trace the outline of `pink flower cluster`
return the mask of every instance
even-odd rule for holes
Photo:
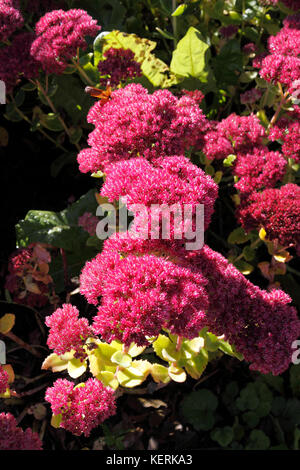
[[[269,139],[272,141],[280,140],[282,144],[282,151],[284,155],[288,158],[293,158],[297,164],[300,160],[300,124],[299,120],[300,116],[300,110],[299,106],[294,106],[294,111],[287,113],[281,118],[277,121],[275,125],[270,129],[269,135]]]
[[[78,225],[82,227],[85,231],[89,233],[90,237],[96,234],[96,228],[99,221],[99,219],[91,213],[87,212],[83,214],[83,215],[79,217],[78,221]]]
[[[183,243],[171,236],[169,240],[163,240],[160,233],[158,239],[131,238],[127,233],[120,233],[105,241],[102,252],[85,266],[80,276],[80,290],[87,300],[98,308],[93,325],[94,333],[109,341],[117,338],[128,345],[133,341],[142,345],[148,344],[149,337],[157,336],[162,328],[167,328],[173,333],[189,338],[196,336],[201,328],[207,326],[214,334],[223,335],[242,353],[253,369],[266,373],[280,374],[287,368],[291,358],[291,343],[300,335],[300,326],[295,309],[289,305],[291,299],[281,290],[266,292],[253,285],[228,261],[205,245],[200,251],[187,251]],[[158,91],[151,95],[139,85],[131,85],[112,93],[112,99],[105,104],[96,103],[90,111],[88,120],[96,126],[89,138],[90,149],[82,151],[78,158],[82,172],[105,169],[106,178],[100,194],[112,201],[122,198],[140,223],[134,204],[141,204],[148,209],[155,204],[205,204],[205,228],[208,227],[218,190],[213,181],[183,156],[184,150],[193,145],[202,150],[209,159],[222,159],[233,153],[237,155],[233,170],[239,179],[237,186],[245,199],[260,197],[268,191],[280,191],[272,189],[284,176],[286,161],[280,153],[264,147],[265,131],[256,116],[238,116],[233,114],[219,123],[206,121],[190,95],[177,99],[167,91]],[[282,220],[281,236],[295,235],[295,208],[288,204],[288,213],[285,220],[276,195],[276,208],[270,208],[267,216],[273,227]],[[272,216],[277,210],[280,215],[276,221]],[[281,207],[287,206],[287,197]],[[264,189],[262,193],[255,192]]]
[[[10,36],[14,32],[23,26],[24,20],[20,11],[20,6],[18,0],[0,0],[0,41],[6,41]]]
[[[0,363],[0,394],[4,394],[9,386],[9,377],[7,372],[3,368]]]
[[[300,79],[300,60],[299,56],[300,52],[299,39],[300,41],[299,20],[298,15],[295,15],[297,19],[293,20],[290,16],[284,23],[284,27],[276,35],[269,38],[268,44],[269,54],[259,62],[253,63],[254,66],[260,68],[260,76],[266,80],[275,84],[280,83],[286,86],[288,90],[292,90],[293,82]]]
[[[294,245],[297,246],[300,244],[300,187],[295,184],[290,183],[283,186],[279,189],[267,189],[260,193],[256,192],[252,193],[246,204],[242,204],[238,210],[239,219],[246,231],[251,230],[254,228],[259,229],[263,227],[267,233],[267,238],[271,240],[278,240],[281,245],[286,246]]]
[[[13,415],[9,413],[0,413],[0,450],[42,450],[42,444],[37,433],[34,432],[29,428],[24,431],[17,426],[17,422]]]
[[[126,197],[126,204],[129,210],[136,214],[134,204],[142,204],[148,209],[153,211],[153,205],[157,204],[161,205],[166,203],[169,207],[177,203],[182,209],[182,213],[184,208],[184,204],[190,204],[193,214],[197,204],[204,204],[205,218],[204,228],[207,229],[214,210],[214,205],[218,192],[218,188],[210,176],[206,175],[204,171],[192,164],[189,159],[182,156],[173,157],[163,158],[158,159],[152,164],[145,159],[139,158],[119,162],[107,168],[107,177],[101,191],[101,195],[106,197],[111,201],[117,200],[121,197]]]
[[[121,234],[108,239],[101,254],[86,264],[80,279],[81,291],[90,303],[100,306],[94,321],[95,334],[102,333],[107,340],[117,338],[128,342],[137,341],[144,345],[148,336],[155,335],[160,323],[174,333],[189,337],[197,336],[198,328],[205,326],[212,332],[218,335],[224,334],[227,340],[231,342],[250,364],[251,368],[266,373],[281,374],[288,366],[291,359],[291,344],[300,335],[300,323],[295,309],[288,305],[291,300],[284,292],[277,290],[266,292],[255,286],[221,255],[205,245],[200,251],[189,251],[160,240],[132,240]],[[169,315],[173,318],[169,325],[167,321]],[[164,276],[164,266],[168,275]]]
[[[268,151],[267,147],[256,147],[248,153],[243,154],[239,154],[235,163],[232,173],[240,179],[235,185],[242,195],[244,196],[258,190],[261,190],[265,188],[273,188],[277,182],[282,181],[283,177],[284,177],[287,163],[286,159],[278,152],[272,152]]]
[[[207,317],[207,325],[209,330],[218,335],[224,334],[226,339],[243,355],[246,361],[250,362],[250,368],[267,374],[271,372],[275,375],[281,374],[289,366],[291,359],[291,346],[293,341],[297,339],[300,333],[300,322],[298,318],[296,309],[290,306],[291,298],[281,290],[263,291],[249,281],[225,258],[205,245],[199,254],[190,252],[193,263],[208,281],[207,290],[210,302]]]
[[[62,420],[59,426],[71,432],[75,435],[82,435],[89,436],[92,429],[98,426],[106,419],[115,414],[115,399],[113,390],[105,387],[98,379],[90,379],[86,382],[74,387],[73,383],[64,379],[59,379],[55,382],[53,387],[47,389],[45,398],[51,405],[52,411],[55,416],[61,415]]]
[[[5,82],[7,91],[11,92],[20,79],[24,77],[28,79],[32,79],[38,76],[40,64],[31,56],[30,51],[32,43],[36,36],[30,32],[23,32],[14,36],[11,44],[0,49],[0,79]]]
[[[109,342],[113,339],[118,339],[128,346],[133,342],[143,346],[148,344],[147,337],[157,336],[163,327],[169,329],[172,333],[192,339],[205,325],[205,310],[208,305],[207,295],[204,289],[206,282],[200,274],[193,273],[185,268],[177,266],[161,258],[151,255],[146,255],[139,257],[129,255],[124,259],[119,261],[112,270],[106,271],[102,302],[97,315],[94,319],[94,330],[96,334],[101,334],[103,338]]]
[[[209,160],[220,159],[224,159],[230,154],[234,154],[238,152],[245,152],[249,151],[249,148],[262,144],[262,140],[265,135],[265,131],[258,118],[254,115],[246,116],[239,116],[235,114],[231,114],[230,116],[220,122],[211,121],[210,126],[210,130],[204,135],[205,144],[203,150],[204,153]]]
[[[61,74],[73,58],[77,56],[77,48],[86,49],[87,45],[85,40],[85,36],[95,36],[100,29],[96,21],[83,10],[77,9],[72,9],[67,11],[61,10],[54,10],[44,15],[38,22],[35,28],[36,38],[31,47],[31,55],[39,62],[46,73],[52,73]]]
[[[50,349],[53,349],[56,354],[60,355],[73,350],[75,351],[75,357],[81,358],[86,356],[83,347],[88,337],[91,333],[91,331],[87,318],[78,318],[79,314],[78,309],[70,304],[64,304],[62,308],[58,308],[51,316],[46,317],[45,322],[50,329],[47,343]]]
[[[189,96],[178,98],[167,90],[159,90],[151,94],[139,84],[129,84],[125,88],[116,90],[112,93],[111,98],[107,103],[97,102],[90,110],[88,116],[88,122],[95,125],[95,129],[89,136],[88,143],[91,148],[82,150],[78,156],[79,167],[81,172],[94,172],[105,169],[108,164],[135,157],[140,156],[152,161],[159,157],[174,155],[181,155],[192,146],[201,147],[203,136],[208,126],[206,119],[195,100]]]
[[[104,87],[109,83],[113,87],[118,85],[122,82],[142,75],[141,68],[140,64],[134,60],[134,53],[129,49],[116,48],[111,48],[103,53],[105,60],[99,62],[98,67],[101,76],[105,76],[109,78],[101,78],[100,82]]]

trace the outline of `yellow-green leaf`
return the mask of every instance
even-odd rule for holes
[[[153,378],[153,380],[157,383],[166,383],[170,382],[170,378],[168,372],[168,368],[162,365],[158,364],[152,364],[151,370],[151,374]]]
[[[116,351],[111,357],[111,361],[116,364],[123,368],[129,368],[132,362],[132,358],[127,354],[125,354],[120,351]]]
[[[0,319],[0,333],[5,334],[7,334],[13,327],[15,323],[15,315],[13,314],[8,314],[10,313],[6,314],[2,317]]]
[[[42,370],[46,370],[51,369],[53,373],[54,372],[60,372],[67,369],[68,367],[68,362],[73,359],[74,355],[72,352],[70,352],[60,356],[56,355],[58,354],[53,353],[48,356],[47,357],[44,361],[42,365]]]
[[[72,360],[68,362],[68,366],[67,368],[69,376],[75,379],[79,377],[86,371],[87,365],[86,361],[82,362],[81,363],[80,359],[73,358]]]
[[[59,428],[60,424],[62,421],[62,415],[60,414],[58,415],[52,415],[51,421],[51,425],[55,428]]]
[[[180,77],[195,77],[202,81],[206,81],[209,73],[208,65],[209,53],[209,46],[205,42],[200,32],[195,27],[190,27],[185,35],[178,43],[176,48],[173,53],[170,68],[171,72]]]

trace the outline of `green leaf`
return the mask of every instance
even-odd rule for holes
[[[186,379],[186,374],[184,370],[180,367],[171,364],[168,369],[168,373],[171,379],[176,382],[181,383],[183,383]]]
[[[219,54],[213,61],[213,67],[217,81],[221,85],[233,85],[237,84],[239,75],[243,70],[243,55],[240,48],[240,44],[238,40],[232,39],[225,44],[221,50]]]
[[[184,13],[188,6],[187,4],[181,4],[181,6],[180,4],[172,14],[171,16],[174,17],[180,16]]]
[[[115,378],[115,374],[113,372],[107,371],[101,371],[97,377],[105,386],[108,386],[115,390],[118,388],[119,384],[118,380]]]
[[[28,212],[24,220],[22,220],[16,225],[17,243],[18,247],[23,247],[33,242],[47,243],[55,247],[62,248],[66,250],[73,251],[80,250],[82,246],[86,244],[86,241],[89,236],[82,228],[78,226],[78,218],[86,212],[95,213],[97,205],[94,195],[94,190],[90,190],[87,194],[82,197],[68,208],[60,212],[43,211],[33,210]]]
[[[30,82],[26,83],[26,84],[22,86],[22,89],[25,91],[34,91],[36,89],[36,85],[33,83]]]
[[[58,110],[63,109],[70,118],[74,126],[82,122],[85,124],[86,116],[94,102],[92,98],[84,92],[84,86],[79,78],[75,75],[61,75],[56,77],[57,87],[57,91],[53,97],[52,100],[55,106]]]
[[[242,274],[247,275],[251,273],[253,271],[254,267],[250,264],[242,260],[237,260],[239,261],[234,262],[234,265]]]
[[[54,428],[59,428],[62,421],[62,414],[58,414],[60,415],[52,415],[51,424]]]
[[[59,132],[64,130],[64,126],[62,124],[59,119],[59,114],[50,113],[46,114],[40,113],[42,114],[39,114],[40,121],[43,126],[49,130],[56,132]]]
[[[216,441],[221,447],[226,447],[233,441],[234,437],[234,432],[232,427],[226,426],[223,428],[217,428],[213,430],[210,434],[212,440]]]
[[[72,352],[70,352],[60,356],[56,355],[58,354],[53,353],[48,356],[47,357],[44,361],[42,365],[42,370],[46,370],[51,369],[53,373],[54,372],[60,372],[67,369],[68,366],[68,362],[73,359],[74,356]]]
[[[227,241],[231,244],[242,244],[246,242],[250,239],[250,235],[245,233],[244,229],[241,227],[239,227],[235,229],[229,234]]]
[[[248,443],[245,448],[247,450],[266,450],[269,448],[270,444],[270,440],[269,438],[263,431],[259,430],[252,430],[250,434],[248,441]]]
[[[71,128],[70,131],[70,142],[73,144],[78,144],[82,136],[83,132],[82,128],[81,127],[77,127],[75,128]]]
[[[223,161],[223,165],[226,167],[230,167],[232,166],[234,161],[236,160],[237,156],[232,154],[228,155]]]
[[[22,88],[16,93],[16,95],[14,97],[15,105],[18,107],[22,106],[23,102],[24,104],[25,97],[25,93]]]
[[[175,50],[173,53],[170,68],[171,72],[181,77],[194,77],[204,82],[206,82],[210,71],[208,64],[210,57],[209,45],[204,40],[200,32],[195,27],[190,27],[185,36],[179,41]]]
[[[203,389],[198,391],[193,392],[186,396],[182,402],[181,407],[182,413],[185,418],[189,423],[193,425],[196,430],[200,430],[207,431],[213,428],[216,419],[215,415],[215,411],[217,407],[218,403],[217,397],[210,391],[206,389]]]
[[[171,380],[168,373],[168,368],[162,365],[158,364],[152,364],[151,370],[151,374],[153,378],[153,380],[157,383],[167,383]]]

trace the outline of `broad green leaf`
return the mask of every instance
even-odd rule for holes
[[[234,432],[232,427],[226,426],[223,428],[217,428],[212,431],[210,435],[212,439],[213,440],[219,443],[220,446],[225,447],[226,447],[233,441],[234,437]]]
[[[209,70],[208,62],[210,58],[209,46],[204,41],[200,32],[195,27],[190,27],[186,34],[178,43],[176,48],[173,53],[170,68],[171,72],[180,77],[193,77],[198,79],[203,82],[207,81]]]
[[[245,233],[244,229],[242,227],[238,227],[231,232],[228,237],[228,243],[233,244],[242,244],[246,242],[250,239],[250,235]]]
[[[193,425],[196,430],[200,430],[207,431],[213,428],[215,423],[216,415],[215,411],[217,407],[218,403],[217,397],[213,393],[206,389],[203,389],[198,391],[191,393],[185,397],[181,404],[182,413],[186,420]]]
[[[78,226],[78,218],[86,212],[95,213],[97,205],[93,189],[91,190],[66,209],[60,212],[32,210],[28,212],[24,220],[22,220],[16,225],[17,243],[17,247],[24,247],[33,242],[46,243],[56,247],[71,251],[81,250],[90,235]]]
[[[92,98],[84,92],[84,86],[81,80],[75,75],[61,75],[56,77],[57,91],[53,97],[52,100],[57,109],[63,109],[71,119],[72,125],[76,125],[80,123],[86,124],[86,115],[94,102]]]
[[[232,39],[225,44],[218,55],[213,59],[213,67],[217,81],[221,85],[234,85],[238,82],[238,78],[240,74],[243,70],[243,53],[242,55],[240,44],[238,40]]]
[[[269,438],[263,431],[255,429],[256,430],[251,431],[250,435],[248,439],[248,442],[245,448],[247,450],[267,450],[270,446],[270,440]]]

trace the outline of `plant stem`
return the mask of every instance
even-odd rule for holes
[[[259,237],[258,239],[251,243],[250,248],[253,248],[258,245],[261,241],[261,240]],[[239,256],[232,261],[232,263],[234,263],[239,260],[243,258],[244,257],[244,253],[242,252]]]
[[[45,137],[59,148],[65,152],[67,152],[67,150],[65,147],[58,143],[42,129],[41,128],[37,128],[38,131]],[[21,117],[29,124],[32,126],[33,124],[31,120],[16,106],[15,109],[20,116]],[[15,103],[14,99],[12,97],[12,101]]]
[[[95,84],[88,76],[86,73],[76,60],[72,59],[72,61],[79,73],[88,83],[89,85],[94,86]]]
[[[286,101],[288,97],[289,93],[287,90],[286,93],[283,93],[281,85],[279,84],[280,93],[282,97],[279,105],[269,125],[268,129],[270,129],[275,123],[278,117],[280,112]]]
[[[174,49],[176,48],[177,44],[177,17],[175,16],[176,17],[172,17],[172,24],[174,40]],[[172,11],[173,13],[176,9],[177,4],[177,0],[172,0]]]
[[[41,84],[38,80],[36,80],[36,84],[38,87],[38,88],[45,98],[54,114],[57,114],[58,119],[62,125],[65,131],[69,138],[71,138],[71,133],[68,127],[63,119],[58,112],[54,104],[51,99],[47,94],[45,90]],[[81,150],[80,146],[76,143],[74,143],[74,144],[79,152]]]
[[[3,335],[5,336],[21,346],[22,348],[27,350],[29,352],[36,357],[41,357],[43,356],[32,347],[26,343],[21,339],[11,332],[11,331]]]

